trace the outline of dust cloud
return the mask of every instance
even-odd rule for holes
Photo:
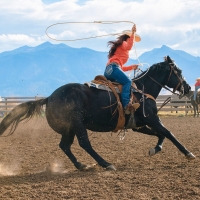
[[[64,165],[61,161],[56,160],[49,164],[49,166],[47,167],[48,168],[46,169],[52,173],[59,173],[63,174],[68,172],[68,169],[67,171]]]
[[[0,176],[13,176],[18,174],[20,170],[20,168],[19,164],[14,163],[13,165],[13,163],[8,165],[9,164],[0,163]]]

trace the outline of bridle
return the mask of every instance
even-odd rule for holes
[[[171,92],[171,93],[176,94],[179,96],[180,99],[183,95],[184,97],[184,92],[183,79],[178,76],[178,73],[176,69],[175,68],[175,64],[173,62],[169,63],[167,59],[166,57],[164,58],[169,64],[170,68],[170,73],[166,84],[164,85],[167,85],[172,75],[173,72],[177,77],[179,81],[176,87],[172,89],[174,90],[172,91],[168,88],[165,86],[161,86],[164,88]],[[171,101],[171,97],[168,97],[163,103],[158,110],[158,111],[169,102]],[[180,93],[178,94],[179,93],[175,93],[179,87],[181,85]]]
[[[180,95],[179,96],[179,98],[184,95],[184,91],[183,82],[184,80],[178,76],[178,73],[176,69],[175,68],[175,64],[172,62],[169,63],[166,56],[165,58],[164,58],[167,63],[168,62],[169,65],[170,67],[170,73],[166,83],[167,84],[163,85],[161,84],[149,75],[147,75],[147,76],[163,88],[164,88],[174,94]],[[172,75],[173,72],[177,77],[179,81],[175,88],[173,88],[173,91],[167,87],[165,85],[168,85],[170,79]],[[170,101],[171,101],[171,97],[168,97],[163,103],[158,110],[158,111],[165,105]],[[180,93],[181,94],[175,93],[177,89],[178,89],[181,84],[181,88]],[[146,116],[144,110],[144,103],[143,105],[143,113],[146,118]],[[142,92],[143,96],[143,102],[144,100],[144,87]],[[142,71],[141,68],[140,71]]]
[[[182,77],[179,76],[177,71],[174,67],[174,63],[172,62],[173,63],[169,63],[170,69],[170,73],[166,84],[164,85],[167,85],[171,77],[173,71],[174,73],[177,77],[179,81],[176,87],[172,89],[174,90],[172,91],[169,89],[171,93],[176,94],[180,96],[184,95],[184,91],[183,82],[184,81]],[[177,89],[178,89],[181,84],[180,94],[175,93]],[[164,58],[166,59],[164,60],[168,62],[166,58]]]
[[[167,83],[165,84],[167,85],[171,77],[173,71],[174,73],[177,77],[179,81],[176,87],[172,89],[174,90],[170,92],[174,93],[172,94],[177,94],[174,92],[176,92],[180,85],[181,85],[181,88],[180,93],[183,94],[184,92],[183,82],[184,80],[178,76],[178,72],[177,71],[174,67],[174,63],[169,63],[170,69],[171,67],[170,72]],[[180,95],[179,93],[178,95]]]
[[[174,63],[173,62],[171,63],[168,62],[167,58],[165,58],[165,62],[166,60],[169,64],[170,68],[170,72],[169,76],[165,85],[160,84],[160,83],[150,76],[149,75],[147,76],[163,88],[169,91],[174,94],[176,94],[180,96],[184,94],[183,79],[178,76],[178,73],[174,67]],[[177,77],[179,81],[176,87],[171,90],[170,88],[166,87],[167,84],[168,86],[168,84],[173,72],[174,72],[174,73]],[[178,89],[181,84],[181,88],[180,93],[181,94],[175,93],[177,89]]]

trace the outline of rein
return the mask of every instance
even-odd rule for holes
[[[160,109],[161,111],[161,108],[165,106],[165,105],[171,101],[171,97],[168,97],[163,103],[157,111],[157,113]]]

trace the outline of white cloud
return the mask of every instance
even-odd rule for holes
[[[45,41],[44,36],[42,37],[35,35],[30,36],[22,34],[4,34],[0,35],[0,51],[14,50],[12,49],[17,48],[25,45],[34,46],[40,44],[40,43]]]
[[[26,14],[30,14],[35,12],[39,9],[40,11],[43,6],[44,8],[44,5],[41,0],[33,0],[35,1],[27,0],[25,1],[21,0],[15,1],[11,0],[8,0],[4,1],[0,1],[0,5],[1,15],[10,15],[8,14],[17,15],[24,15],[24,18]]]
[[[33,43],[35,42],[34,38],[30,37],[26,35],[20,34],[13,34],[15,35],[7,34],[9,35],[2,34],[4,35],[0,35],[0,41],[2,42],[6,42],[10,41],[14,42],[19,43],[23,41],[24,43],[24,41],[28,43]]]
[[[142,0],[138,1],[130,0],[112,0],[108,1],[96,0],[65,0],[61,1],[51,0],[45,0],[46,4],[39,0],[20,0],[16,1],[10,0],[5,1],[0,1],[0,16],[1,22],[0,37],[1,35],[0,43],[1,47],[0,51],[7,50],[5,44],[4,40],[15,48],[17,44],[23,46],[25,43],[33,45],[48,40],[48,36],[44,37],[45,29],[50,25],[59,22],[71,21],[72,22],[78,22],[82,21],[89,22],[101,20],[104,21],[131,21],[137,24],[137,31],[143,40],[138,44],[136,44],[139,54],[146,50],[150,50],[153,48],[162,46],[164,44],[173,48],[177,48],[196,55],[200,55],[200,50],[198,45],[200,42],[200,25],[199,21],[200,17],[200,5],[199,0]],[[63,39],[68,38],[72,39],[102,34],[117,32],[131,28],[132,24],[124,23],[118,24],[103,25],[87,24],[70,24],[54,27],[50,32],[55,36]],[[107,51],[107,41],[116,37],[103,38],[81,41],[67,44],[71,46],[78,47],[84,46],[92,49]],[[38,37],[34,36],[32,35],[38,35]]]

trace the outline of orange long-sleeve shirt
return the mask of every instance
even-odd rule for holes
[[[107,65],[108,65],[113,62],[118,63],[116,64],[120,64],[119,65],[123,71],[128,71],[132,69],[132,65],[128,66],[124,66],[124,64],[128,61],[129,57],[129,52],[131,49],[133,45],[133,38],[134,38],[132,34],[130,37],[130,38],[127,39],[127,41],[123,41],[122,45],[117,48],[113,56],[108,60]]]

